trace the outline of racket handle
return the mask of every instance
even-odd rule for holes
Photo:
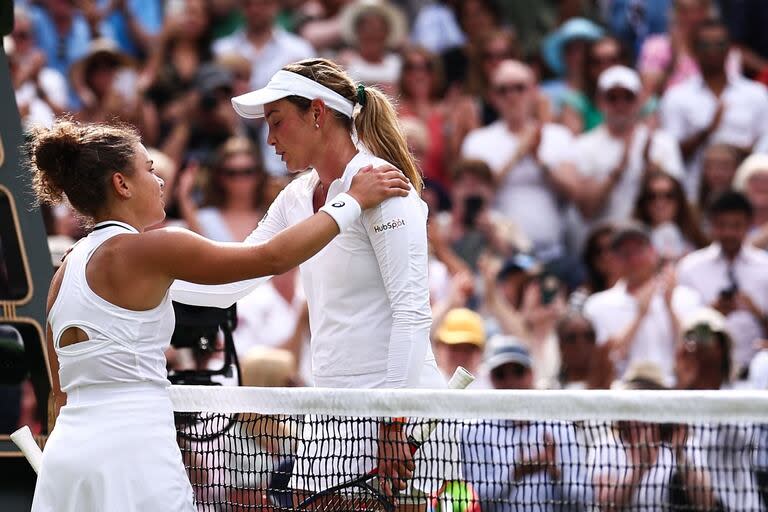
[[[413,455],[429,437],[437,426],[440,420],[434,420],[418,426],[413,433],[409,437],[408,442]],[[448,383],[448,388],[456,390],[464,389],[474,381],[475,377],[467,370],[464,367],[458,366]]]
[[[470,385],[475,379],[474,375],[471,374],[468,370],[463,367],[458,366],[455,371],[448,383],[448,389],[464,389]]]
[[[28,426],[25,425],[10,435],[10,439],[17,445],[36,473],[39,473],[43,452],[35,441],[33,436]]]

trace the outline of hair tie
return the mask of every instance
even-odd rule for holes
[[[365,106],[366,102],[366,95],[365,88],[364,84],[360,83],[357,86],[357,103],[361,105],[361,106]]]

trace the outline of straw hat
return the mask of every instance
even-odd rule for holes
[[[102,57],[112,58],[118,67],[136,67],[136,62],[132,57],[121,51],[112,39],[102,38],[91,40],[87,53],[71,66],[70,73],[73,83],[85,85],[85,73],[92,61],[97,58]]]
[[[388,2],[383,0],[359,0],[349,4],[342,12],[340,19],[342,36],[345,42],[352,46],[356,46],[358,41],[355,28],[361,16],[372,14],[376,14],[382,17],[387,21],[389,28],[389,32],[386,43],[388,47],[396,47],[403,41],[407,32],[407,22],[405,16],[402,11]]]

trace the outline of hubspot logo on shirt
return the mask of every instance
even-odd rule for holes
[[[373,228],[375,233],[381,233],[385,231],[399,228],[406,225],[405,220],[397,218],[390,221],[380,224],[374,226]]]

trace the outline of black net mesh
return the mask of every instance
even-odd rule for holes
[[[431,419],[410,417],[402,424],[392,418],[333,415],[281,415],[248,413],[176,412],[178,439],[200,510],[225,511],[258,510],[427,510],[436,512],[577,511],[768,511],[768,424],[735,421],[654,423],[645,421],[606,420],[566,421],[491,419]]]

